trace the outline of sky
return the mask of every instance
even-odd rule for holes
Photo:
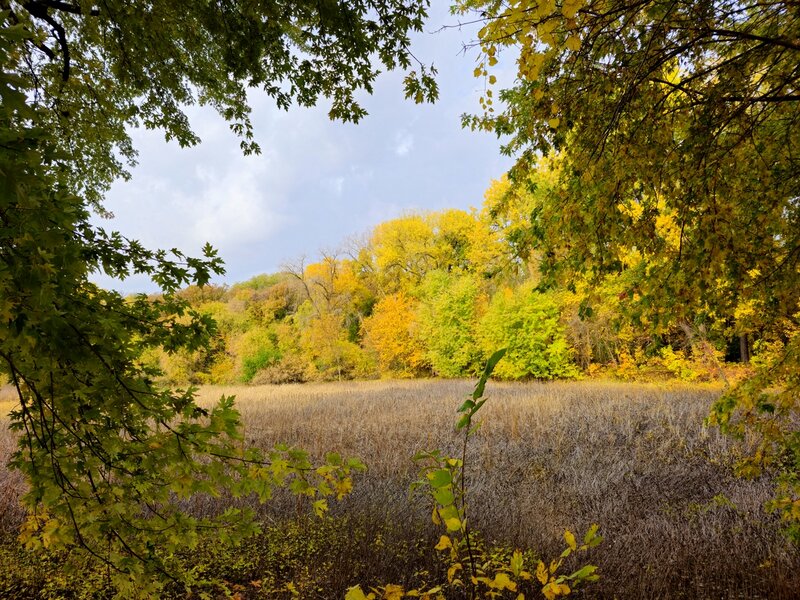
[[[315,108],[291,107],[288,112],[275,107],[266,95],[255,90],[250,94],[256,138],[263,154],[246,157],[240,151],[238,139],[212,109],[190,107],[187,115],[203,142],[195,148],[181,149],[157,131],[135,130],[130,133],[140,156],[130,181],[116,182],[106,197],[105,207],[115,215],[110,221],[95,219],[100,227],[116,230],[150,248],[178,248],[191,256],[199,256],[204,242],[211,242],[225,262],[227,274],[214,282],[231,284],[261,273],[272,273],[302,257],[313,263],[321,251],[336,252],[350,239],[365,235],[378,223],[413,212],[480,206],[487,186],[511,167],[511,159],[500,154],[500,143],[493,134],[463,130],[459,119],[463,113],[477,112],[484,82],[472,76],[478,53],[461,48],[475,37],[475,25],[436,31],[459,22],[447,12],[448,1],[435,0],[426,29],[412,38],[412,51],[424,63],[437,67],[440,98],[435,104],[416,104],[403,98],[402,71],[381,74],[376,82],[373,95],[361,94],[359,100],[369,113],[359,124],[345,124],[328,120],[329,103],[323,98]],[[157,287],[144,278],[133,277],[120,282],[97,275],[96,282],[124,293],[155,292]]]

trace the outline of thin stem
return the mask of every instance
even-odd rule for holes
[[[471,576],[475,576],[476,572],[474,555],[471,543],[467,521],[467,511],[465,482],[466,478],[466,460],[467,446],[471,428],[471,417],[467,420],[462,448],[460,491],[461,503],[462,529],[464,533],[470,565],[470,572]],[[470,600],[474,600],[475,596],[475,585],[472,581],[472,577],[470,577],[470,596]]]

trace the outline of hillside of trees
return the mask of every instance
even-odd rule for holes
[[[531,234],[536,216],[553,198],[559,163],[549,160],[522,185],[514,185],[505,177],[491,183],[481,208],[410,214],[379,224],[367,236],[349,241],[342,250],[321,253],[314,262],[301,258],[280,271],[229,286],[188,287],[180,292],[194,310],[217,321],[212,343],[205,349],[176,351],[152,350],[144,359],[172,384],[281,383],[369,378],[474,377],[494,349],[508,347],[508,357],[497,366],[496,376],[509,380],[566,379],[598,374],[625,379],[678,378],[689,382],[725,378],[731,374],[730,364],[764,360],[781,348],[789,332],[760,327],[752,306],[738,306],[735,319],[718,317],[713,311],[664,320],[655,326],[633,310],[638,300],[637,282],[652,266],[634,247],[627,250],[615,273],[607,275],[599,287],[579,278],[563,284],[542,275],[542,252],[534,250]],[[665,244],[677,243],[677,226],[666,212],[657,232]]]

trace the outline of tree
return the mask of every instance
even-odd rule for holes
[[[509,379],[551,379],[576,377],[578,371],[572,361],[573,351],[565,336],[564,328],[561,324],[558,303],[552,292],[547,294],[534,291],[534,285],[527,284],[516,290],[502,288],[494,296],[479,325],[480,337],[483,348],[488,353],[494,348],[502,347],[507,349],[505,360],[498,365],[496,372],[498,377]]]
[[[223,265],[209,246],[200,260],[178,252],[149,251],[136,242],[91,226],[89,208],[102,211],[102,191],[136,159],[127,128],[141,126],[160,129],[183,146],[197,143],[183,108],[196,102],[213,106],[241,138],[244,152],[255,152],[246,94],[249,87],[259,86],[281,106],[314,104],[322,96],[331,98],[331,117],[356,121],[365,114],[355,99],[356,89],[370,91],[380,63],[388,69],[411,66],[408,32],[422,28],[427,0],[357,0],[353,2],[178,2],[162,0],[147,3],[32,0],[24,2],[0,1],[0,368],[18,390],[19,406],[12,413],[12,428],[20,433],[20,447],[11,462],[30,483],[25,501],[31,516],[22,532],[29,545],[78,548],[110,566],[122,595],[153,593],[163,581],[178,576],[191,583],[190,574],[181,571],[176,549],[193,547],[201,534],[215,534],[224,541],[254,532],[257,527],[247,515],[232,509],[214,518],[195,518],[180,510],[179,499],[196,494],[257,494],[265,500],[276,485],[289,485],[296,492],[314,497],[314,509],[324,510],[324,495],[335,494],[358,463],[333,458],[329,468],[315,472],[304,452],[281,447],[266,453],[242,447],[239,418],[229,397],[210,409],[196,405],[192,390],[164,390],[153,382],[156,373],[143,364],[143,353],[152,348],[193,351],[206,345],[215,331],[213,320],[194,310],[176,291],[190,284],[203,286]],[[143,272],[161,287],[163,295],[153,301],[141,295],[129,300],[89,282],[94,271],[121,278]],[[408,74],[406,92],[418,101],[435,98],[436,88],[429,71]]]
[[[363,321],[364,346],[375,352],[381,376],[412,377],[425,371],[427,366],[425,358],[424,346],[417,334],[416,303],[401,292],[382,297],[375,305],[372,314]]]
[[[440,267],[435,251],[435,239],[432,225],[427,215],[408,215],[393,220],[382,222],[374,228],[369,245],[372,255],[372,263],[386,293],[411,290],[420,284],[428,272]]]
[[[476,330],[480,312],[481,294],[481,286],[473,275],[465,274],[455,274],[438,271],[432,271],[427,274],[421,290],[421,298],[418,311],[419,335],[425,342],[427,357],[435,374],[445,377],[462,377],[472,375],[478,371],[483,357],[477,338]]]
[[[711,418],[738,435],[749,429],[760,433],[762,442],[748,466],[752,473],[767,465],[781,465],[784,474],[779,504],[800,538],[800,439],[797,434],[800,388],[796,374],[800,369],[800,339],[796,334],[800,310],[800,91],[800,22],[794,2],[782,1],[589,0],[537,1],[461,0],[454,9],[486,22],[478,35],[482,60],[474,74],[487,79],[483,114],[465,118],[465,124],[511,136],[505,150],[521,157],[511,176],[522,185],[541,155],[560,153],[563,164],[559,186],[531,217],[531,229],[543,257],[543,271],[553,281],[565,281],[582,272],[597,277],[625,269],[624,258],[634,251],[641,259],[642,275],[628,292],[639,314],[647,314],[655,327],[674,321],[693,323],[697,315],[708,312],[735,322],[736,333],[782,337],[784,351],[753,380],[723,396]],[[510,46],[518,51],[516,82],[498,93],[506,106],[497,112],[492,104],[497,77],[489,72]],[[758,315],[758,322],[748,322],[748,315]]]

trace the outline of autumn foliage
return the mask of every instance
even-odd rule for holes
[[[149,359],[172,383],[283,383],[343,379],[475,376],[495,348],[508,347],[508,357],[498,365],[495,376],[506,380],[563,379],[602,375],[628,380],[660,380],[669,378],[691,381],[737,378],[743,374],[739,332],[749,327],[751,312],[741,311],[741,319],[708,313],[689,323],[683,316],[670,319],[636,312],[639,282],[648,266],[632,248],[618,272],[606,275],[599,285],[588,278],[577,278],[567,285],[549,280],[542,273],[544,255],[533,237],[537,225],[532,216],[545,209],[555,191],[560,162],[552,158],[530,175],[527,186],[514,185],[505,177],[491,183],[480,209],[407,214],[377,225],[361,243],[339,253],[325,253],[315,262],[297,261],[276,274],[258,276],[230,287],[188,288],[180,292],[198,312],[213,317],[218,325],[213,344],[198,351],[150,352]],[[779,330],[762,339],[754,332],[746,339],[755,364],[782,342]]]

